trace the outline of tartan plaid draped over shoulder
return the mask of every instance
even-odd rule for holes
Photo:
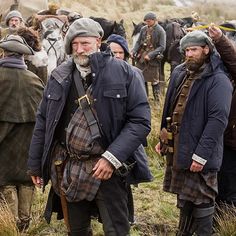
[[[67,201],[74,202],[84,200],[92,201],[95,197],[101,182],[101,181],[96,179],[91,175],[93,174],[92,170],[99,158],[90,158],[87,160],[80,160],[73,158],[69,157],[68,153],[79,155],[84,154],[102,154],[103,150],[99,143],[95,140],[92,140],[91,133],[89,128],[83,111],[78,107],[76,111],[72,117],[66,130],[66,142],[67,150],[57,144],[54,157],[54,162],[57,160],[63,160],[67,159],[65,167],[63,174],[63,178],[60,186],[65,194]],[[52,164],[52,181],[55,192],[59,194],[57,179],[55,173],[56,173],[54,164]],[[91,87],[87,90],[87,94],[91,99]]]

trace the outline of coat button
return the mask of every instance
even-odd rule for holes
[[[119,98],[121,97],[120,94],[117,94],[116,97]]]
[[[92,73],[92,77],[95,77],[96,74],[94,73]]]
[[[52,96],[49,94],[48,97],[49,98]]]

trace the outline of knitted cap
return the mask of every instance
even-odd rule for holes
[[[144,21],[149,20],[156,20],[157,18],[155,13],[151,12],[147,13],[144,17]]]
[[[14,11],[11,11],[6,15],[5,20],[6,25],[8,26],[9,20],[14,17],[17,17],[21,20],[19,21],[23,21],[23,18],[20,12],[16,10],[12,10]]]
[[[108,44],[112,42],[119,44],[123,49],[126,56],[129,56],[129,51],[128,44],[125,38],[119,35],[115,34],[112,34],[108,37],[107,42]]]
[[[74,38],[78,36],[81,37],[93,37],[102,38],[104,34],[104,32],[100,24],[97,22],[89,18],[81,18],[76,20],[70,25],[70,26],[66,34],[64,39],[65,41],[65,50],[67,54],[71,54],[72,52],[71,43]]]
[[[190,32],[185,35],[180,41],[180,49],[183,53],[187,47],[196,46],[203,46],[208,45],[211,51],[213,51],[212,50],[214,46],[211,38],[207,36],[207,34],[202,31],[198,30],[196,30],[191,32]]]

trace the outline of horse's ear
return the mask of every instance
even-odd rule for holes
[[[137,26],[137,24],[132,21],[133,27]]]
[[[122,24],[123,26],[124,21],[122,18],[120,21],[121,26]]]

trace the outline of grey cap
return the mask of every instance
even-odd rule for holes
[[[156,20],[157,18],[155,13],[151,12],[147,13],[144,17],[144,21],[149,20]]]
[[[31,48],[21,36],[17,35],[8,35],[8,36],[1,40],[0,43],[0,48],[11,52],[15,52],[24,55],[22,54],[29,55],[33,55],[34,53],[33,49]]]
[[[14,11],[10,11],[6,16],[5,19],[5,23],[8,27],[9,20],[14,17],[18,17],[22,22],[23,20],[23,18],[20,12],[16,10],[12,10]]]
[[[70,26],[65,36],[65,50],[68,55],[72,53],[71,43],[74,38],[79,36],[80,37],[93,37],[102,38],[104,34],[104,32],[100,24],[97,22],[89,18],[82,18],[75,20]]]
[[[211,38],[207,36],[207,34],[202,31],[198,30],[196,30],[191,32],[190,32],[185,35],[180,41],[180,49],[183,53],[187,47],[196,46],[203,46],[208,45],[211,51],[213,51],[212,50],[214,46]]]

